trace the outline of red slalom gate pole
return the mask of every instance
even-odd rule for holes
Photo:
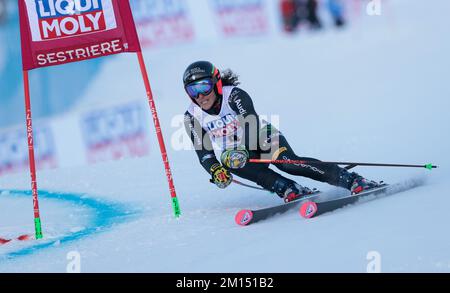
[[[34,214],[35,232],[36,239],[42,239],[43,237],[40,217],[38,197],[38,193],[36,173],[36,169],[34,149],[33,131],[32,124],[32,118],[30,96],[30,92],[28,71],[24,71],[23,70],[25,99],[26,115],[27,137],[29,153],[29,163],[31,179],[31,187],[32,193]]]
[[[141,71],[145,86],[148,100],[152,115],[157,136],[164,165],[169,186],[170,193],[172,201],[172,205],[174,213],[177,218],[181,215],[181,212],[178,199],[176,193],[171,170],[166,149],[164,140],[162,135],[162,131],[156,109],[154,98],[152,92],[148,75],[142,51],[138,51],[137,54]]]

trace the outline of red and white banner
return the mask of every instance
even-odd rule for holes
[[[128,0],[19,0],[19,5],[23,66],[24,70],[29,70],[37,68],[58,65],[126,52],[141,52],[140,45]]]
[[[94,163],[133,157],[142,157],[148,155],[150,150],[150,141],[149,132],[147,127],[148,121],[144,107],[142,103],[133,102],[112,107],[97,109],[84,114],[80,118],[80,122],[84,145],[88,163]]]
[[[131,5],[133,9],[139,35],[143,47],[152,47],[172,46],[185,43],[193,42],[195,38],[195,34],[192,21],[186,0],[132,0]]]
[[[212,5],[220,30],[225,37],[258,36],[269,34],[269,18],[268,11],[266,11],[266,2],[262,0],[209,0]]]
[[[100,162],[148,156],[151,148],[150,125],[152,118],[146,110],[147,104],[144,100],[130,101],[110,104],[110,101],[93,109],[83,109],[47,120],[41,120],[36,123],[33,134],[35,150],[36,168],[40,170],[58,168],[67,168],[83,166]],[[5,129],[0,129],[0,176],[14,173],[25,172],[29,167],[27,139],[27,131],[21,125]]]
[[[26,171],[28,167],[27,133],[25,129],[16,127],[0,131],[0,175]],[[34,133],[35,155],[36,162],[38,169],[49,169],[58,167],[58,161],[54,133],[52,127],[47,123],[41,123],[36,129]]]

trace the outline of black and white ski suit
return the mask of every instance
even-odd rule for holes
[[[298,156],[291,147],[283,134],[269,123],[262,121],[256,112],[251,97],[243,89],[233,86],[223,86],[223,95],[212,109],[205,111],[193,102],[185,114],[185,127],[188,135],[191,139],[201,164],[208,173],[215,163],[220,163],[216,157],[216,152],[220,153],[227,149],[243,147],[248,150],[251,159],[288,160],[295,160],[320,162],[316,159]],[[292,175],[301,176],[349,189],[349,182],[342,182],[339,175],[346,170],[335,165],[309,163],[311,164],[273,164],[280,170]],[[293,182],[280,174],[269,168],[269,164],[248,163],[244,168],[236,170],[230,170],[231,173],[254,182],[265,189],[276,192],[281,196],[282,190],[277,189],[278,182]]]

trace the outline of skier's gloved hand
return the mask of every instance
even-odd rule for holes
[[[247,150],[244,148],[241,148],[237,149],[226,150],[222,153],[221,157],[221,161],[223,165],[230,169],[240,169],[244,167],[247,163],[249,158],[249,154]]]
[[[229,186],[232,182],[232,178],[233,178],[231,173],[221,165],[218,162],[211,167],[210,172],[211,170],[212,179],[210,179],[210,182],[216,184],[219,188],[223,189]]]

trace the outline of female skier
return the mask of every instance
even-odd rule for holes
[[[249,163],[248,159],[268,159],[272,161],[280,160],[282,161],[295,160],[311,162],[306,164],[290,164],[286,163],[274,164],[278,169],[292,175],[302,176],[348,189],[353,195],[377,186],[376,182],[368,180],[356,173],[351,173],[345,169],[333,164],[316,164],[319,160],[297,156],[288,143],[284,135],[270,124],[260,120],[255,110],[251,97],[239,87],[238,77],[230,70],[224,71],[222,76],[214,65],[206,61],[198,61],[188,66],[183,75],[183,81],[186,92],[192,101],[186,113],[184,121],[187,133],[191,139],[201,164],[212,177],[210,181],[220,188],[225,188],[232,183],[234,175],[250,180],[267,190],[274,192],[286,202],[291,201],[312,193],[310,189],[302,186],[269,168],[269,164]],[[217,158],[215,151],[220,153],[220,163]]]

